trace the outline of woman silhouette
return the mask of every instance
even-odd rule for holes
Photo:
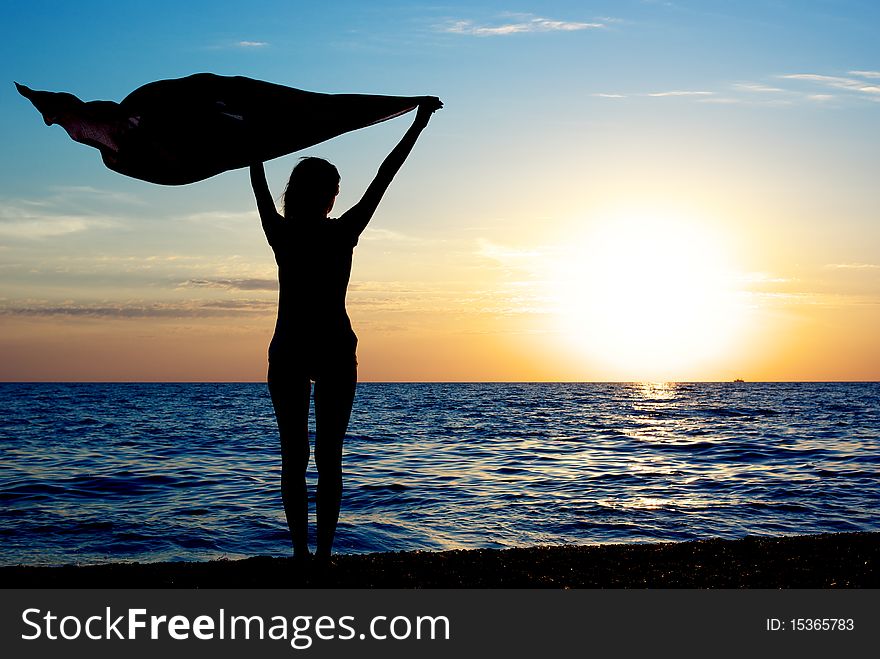
[[[262,225],[278,266],[279,298],[277,322],[269,350],[268,384],[280,434],[282,463],[281,490],[296,559],[308,559],[308,507],[305,475],[309,459],[308,418],[312,380],[315,384],[315,461],[318,472],[316,558],[324,563],[329,560],[339,513],[342,488],[342,446],[354,399],[357,377],[356,338],[345,308],[345,298],[351,270],[353,249],[391,182],[406,159],[433,112],[443,106],[436,97],[422,97],[413,123],[399,143],[388,155],[360,201],[336,220],[328,217],[339,190],[339,173],[331,163],[318,158],[303,158],[292,171],[283,199],[284,215],[278,214],[268,187],[262,163],[253,164],[249,170]]]

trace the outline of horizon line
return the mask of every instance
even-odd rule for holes
[[[647,379],[645,380],[359,380],[356,384],[721,384],[725,383],[738,384],[878,384],[880,380],[866,380],[862,379],[842,380],[729,380],[655,380]],[[266,384],[266,380],[0,380],[0,384]]]

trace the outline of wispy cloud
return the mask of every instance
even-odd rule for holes
[[[545,32],[568,32],[584,30],[605,28],[608,21],[600,22],[584,22],[557,20],[540,17],[530,14],[511,14],[506,22],[499,21],[493,24],[483,23],[478,23],[472,20],[457,20],[451,21],[437,27],[438,31],[455,34],[478,36],[499,36],[515,34]]]
[[[0,237],[10,239],[37,240],[86,231],[92,229],[117,227],[122,224],[118,218],[131,211],[131,206],[144,206],[145,202],[138,196],[123,192],[105,190],[89,186],[54,186],[47,188],[44,196],[37,198],[0,198]]]
[[[591,94],[595,97],[613,99],[620,99],[634,97],[651,97],[655,98],[674,97],[699,97],[703,98],[713,96],[716,92],[700,90],[669,90],[656,92],[624,94],[618,93],[597,93]]]
[[[797,104],[837,101],[860,98],[880,102],[880,71],[849,71],[849,77],[809,73],[799,73],[778,75],[773,78],[778,84],[772,85],[762,81],[743,81],[719,85],[717,89],[702,89],[698,90],[678,89],[648,92],[630,92],[626,93],[608,92],[592,93],[593,97],[610,99],[633,98],[658,98],[679,97],[704,103],[752,106],[791,106]],[[797,82],[826,87],[828,91],[806,89]],[[826,93],[833,90],[842,90],[847,93]],[[780,85],[778,81],[788,81],[789,85]]]
[[[0,217],[0,236],[8,238],[35,240],[83,231],[89,228],[90,220],[79,217],[64,217],[58,216],[50,220],[40,219],[15,219],[11,220],[7,217]]]
[[[734,88],[744,91],[759,93],[773,93],[773,94],[786,92],[787,91],[779,87],[770,86],[762,83],[746,82],[734,84]]]
[[[207,211],[191,213],[183,216],[180,219],[187,222],[202,223],[213,225],[229,223],[233,224],[238,223],[253,222],[257,220],[259,216],[257,210],[249,210],[240,212],[218,211]]]
[[[240,279],[218,278],[205,278],[203,279],[190,279],[182,283],[179,287],[184,288],[194,287],[197,288],[216,288],[228,290],[269,291],[278,291],[278,282],[274,279],[246,278]]]
[[[654,92],[645,94],[650,97],[676,97],[699,96],[710,96],[715,93],[711,91],[675,90],[672,90],[670,91]]]
[[[828,264],[824,267],[835,269],[864,270],[880,270],[880,264],[864,263],[846,263]]]
[[[859,80],[854,78],[807,73],[781,75],[781,79],[804,81],[838,89],[842,89],[863,94],[876,95],[880,95],[880,85],[867,83],[863,80]]]
[[[269,48],[271,44],[265,41],[251,40],[237,40],[233,41],[226,41],[204,46],[205,50],[228,50],[232,49],[247,50],[257,50]]]
[[[753,97],[731,96],[713,96],[696,99],[698,102],[706,104],[730,105],[770,107],[783,107],[793,105],[795,101],[791,98],[778,98],[776,97],[757,99]]]
[[[26,204],[0,203],[0,237],[11,239],[37,240],[85,231],[91,229],[115,226],[119,223],[109,217],[97,215],[61,213],[53,213],[51,208],[44,208],[39,205],[33,207]]]
[[[708,97],[703,97],[697,100],[703,103],[722,105],[741,105],[747,103],[744,99],[733,97],[713,96]]]
[[[349,287],[349,291],[358,293],[365,292],[401,293],[408,294],[423,294],[427,285],[423,282],[419,283],[417,287],[413,282],[391,281],[371,281],[352,281]]]
[[[817,272],[806,273],[804,277],[786,277],[775,274],[758,272],[744,273],[740,278],[743,291],[759,306],[819,306],[829,308],[876,306],[880,303],[876,287],[876,275],[880,270],[880,264],[857,262],[825,264],[822,268],[825,272]],[[829,284],[833,280],[838,281],[833,286]],[[849,284],[841,283],[848,280]]]
[[[541,250],[533,249],[523,249],[506,246],[486,239],[477,239],[476,246],[476,254],[481,257],[506,265],[514,263],[518,265],[529,264],[541,258],[543,254]]]
[[[34,301],[0,305],[0,316],[31,317],[55,317],[60,316],[90,318],[109,318],[122,319],[145,318],[210,318],[249,315],[264,315],[275,311],[275,302],[264,300],[221,300],[219,301],[192,301],[157,303],[127,302],[95,304],[67,303],[58,303]]]
[[[89,199],[98,202],[120,203],[134,205],[145,205],[145,201],[136,195],[128,193],[101,189],[90,186],[53,186],[51,189],[53,193],[52,199],[53,203],[63,202],[65,203],[79,199]]]
[[[385,241],[399,243],[421,243],[425,241],[421,238],[413,236],[396,231],[386,229],[369,227],[361,236],[361,242],[366,241]]]
[[[770,273],[762,272],[747,272],[741,273],[738,278],[740,282],[746,285],[784,284],[787,284],[793,281],[791,278],[785,277]]]

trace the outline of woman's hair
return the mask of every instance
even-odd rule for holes
[[[283,196],[283,205],[284,217],[288,220],[290,212],[297,208],[316,208],[322,210],[328,208],[338,191],[340,176],[336,167],[328,161],[315,157],[303,157],[293,169]]]

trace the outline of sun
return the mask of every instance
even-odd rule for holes
[[[616,380],[663,380],[690,379],[710,362],[721,360],[744,324],[745,312],[725,241],[705,224],[668,214],[639,212],[614,215],[595,223],[590,230],[560,250],[560,257],[549,282],[562,328],[575,350],[587,354],[591,361]]]

